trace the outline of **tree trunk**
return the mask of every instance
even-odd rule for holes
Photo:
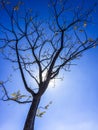
[[[40,98],[34,98],[29,110],[26,121],[24,127],[24,129],[22,130],[34,130],[34,124],[36,113],[40,100]]]

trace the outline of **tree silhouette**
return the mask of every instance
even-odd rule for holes
[[[6,18],[10,26],[8,26],[0,21],[0,31],[3,33],[0,37],[0,49],[5,59],[15,64],[15,66],[20,73],[25,90],[28,92],[28,95],[23,94],[18,90],[10,95],[6,87],[6,83],[9,81],[1,81],[0,86],[3,90],[3,95],[1,100],[6,101],[12,100],[20,104],[24,104],[29,103],[31,104],[24,127],[24,130],[34,130],[34,123],[36,115],[41,116],[45,113],[37,113],[38,106],[42,96],[45,92],[51,80],[52,80],[58,76],[61,70],[67,71],[73,63],[73,60],[80,58],[85,51],[98,45],[98,39],[93,39],[87,35],[86,26],[93,22],[92,21],[91,15],[96,7],[96,3],[90,8],[84,10],[82,6],[75,8],[70,6],[67,0],[50,0],[49,7],[52,12],[51,15],[51,20],[43,22],[37,15],[33,14],[31,9],[24,9],[22,16],[20,12],[22,7],[21,7],[23,3],[20,0],[15,6],[11,6],[10,2],[3,0],[0,2],[1,8],[6,14]],[[27,75],[36,85],[29,86]],[[49,104],[44,108],[47,109]]]

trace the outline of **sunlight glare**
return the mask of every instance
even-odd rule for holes
[[[56,89],[58,85],[59,86],[61,82],[62,79],[58,78],[56,78],[52,79],[49,83],[48,88],[50,89],[51,88],[55,88],[56,86]],[[45,80],[47,76],[47,71],[44,71],[42,75],[43,82],[44,80],[45,82]]]

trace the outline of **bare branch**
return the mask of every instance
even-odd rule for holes
[[[14,101],[20,104],[22,104],[31,103],[32,101],[33,100],[28,100],[28,99],[24,101],[20,101],[20,100],[15,98],[9,97],[8,93],[4,84],[7,82],[8,81],[0,83],[0,87],[4,90],[3,91],[4,94],[0,100],[5,101]]]

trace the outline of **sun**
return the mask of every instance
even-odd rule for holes
[[[54,78],[55,79],[51,79],[49,83],[48,88],[54,88],[60,84],[60,79]],[[47,75],[47,71],[44,71],[42,74],[42,78],[44,82],[45,80]]]

